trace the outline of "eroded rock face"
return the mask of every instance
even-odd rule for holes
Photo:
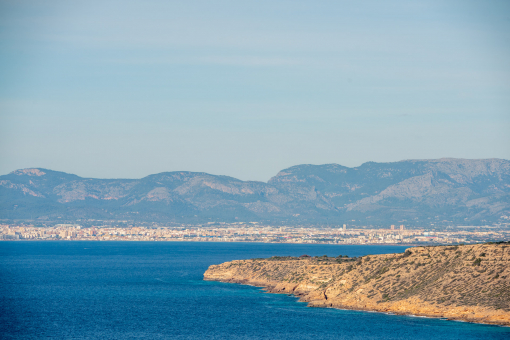
[[[232,261],[217,265],[210,266],[203,276],[205,280],[239,283],[265,287],[269,293],[294,294],[313,307],[331,307],[419,315],[434,317],[442,317],[473,322],[497,324],[510,326],[510,243],[455,246],[419,247],[410,248],[403,254],[370,255],[355,259],[337,258],[299,258],[291,257]]]

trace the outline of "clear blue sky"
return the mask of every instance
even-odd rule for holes
[[[136,178],[163,171],[189,170],[228,175],[245,180],[267,180],[283,168],[303,163],[357,166],[369,160],[378,162],[445,157],[510,159],[510,1],[337,1],[90,1],[0,1],[0,175],[24,167],[44,167],[89,177],[112,178]]]

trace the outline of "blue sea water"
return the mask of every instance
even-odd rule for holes
[[[244,243],[130,242],[46,242],[0,242],[0,338],[5,339],[315,339],[510,339],[510,328],[417,317],[331,309],[309,308],[292,296],[265,293],[259,288],[234,284],[203,281],[203,274],[209,265],[236,259],[287,255],[298,256],[303,254],[336,256],[340,254],[352,256],[383,253],[402,252],[405,247],[391,246],[348,246]]]

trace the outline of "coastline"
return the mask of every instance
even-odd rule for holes
[[[268,244],[277,244],[284,245],[282,244],[301,245],[330,245],[346,247],[353,246],[359,247],[360,246],[386,246],[409,247],[427,246],[427,244],[421,243],[366,243],[360,244],[317,242],[313,243],[301,242],[272,242],[251,240],[249,241],[228,241],[220,240],[222,241],[210,240],[196,240],[192,239],[188,240],[173,239],[163,240],[157,239],[153,240],[137,239],[0,239],[0,242],[74,242],[88,241],[105,242],[182,242],[205,243],[245,243]]]
[[[402,254],[373,255],[364,260],[348,261],[341,263],[328,262],[314,259],[296,259],[280,260],[262,259],[234,261],[210,267],[204,274],[204,280],[244,284],[265,288],[268,293],[291,294],[299,298],[300,302],[307,302],[309,307],[334,308],[436,318],[475,323],[510,326],[509,289],[509,270],[506,246],[487,245],[456,247],[420,247],[407,249],[414,254],[406,257]],[[428,266],[423,263],[415,267],[418,258],[423,261],[425,253],[431,253],[435,257],[445,252],[442,268],[435,262]],[[471,254],[481,254],[486,257],[480,266],[472,265]],[[469,261],[458,257],[459,248],[469,256]],[[491,251],[495,254],[503,249],[503,256],[484,255]],[[399,285],[393,283],[399,279],[404,282]],[[466,287],[472,286],[469,295]],[[446,289],[449,293],[440,296]]]
[[[219,280],[204,278],[205,281],[215,281],[253,286],[253,287],[262,288],[268,293],[273,294],[285,294],[294,296],[299,298],[298,302],[308,302],[307,307],[316,308],[330,308],[342,310],[350,310],[377,313],[383,313],[389,315],[393,315],[419,317],[427,318],[442,319],[450,321],[464,322],[497,326],[506,327],[510,327],[510,319],[504,318],[498,321],[499,315],[489,319],[485,316],[477,318],[475,317],[470,318],[466,316],[470,313],[481,312],[485,312],[475,309],[473,309],[462,306],[457,307],[458,311],[453,310],[447,311],[441,308],[434,308],[431,313],[422,313],[414,311],[403,311],[397,308],[393,308],[386,306],[379,308],[367,308],[363,305],[344,305],[331,303],[327,303],[326,300],[316,300],[308,301],[303,298],[303,293],[294,294],[279,290],[275,290],[275,285],[261,285],[261,281],[253,282],[242,280]],[[458,313],[459,315],[454,315]]]

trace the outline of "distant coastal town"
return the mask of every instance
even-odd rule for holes
[[[338,226],[280,226],[262,225],[255,222],[243,223],[244,222],[233,223],[207,224],[203,225],[149,226],[137,226],[129,225],[120,227],[108,225],[84,226],[77,224],[56,224],[52,226],[36,226],[28,224],[0,224],[0,240],[70,240],[119,241],[198,241],[223,242],[299,243],[336,244],[400,244],[407,245],[430,244],[450,244],[506,241],[510,239],[510,229],[486,226],[475,227],[471,226],[458,227],[454,230],[433,230],[415,229],[407,230],[404,225],[392,225],[385,229],[349,228],[346,224]]]

